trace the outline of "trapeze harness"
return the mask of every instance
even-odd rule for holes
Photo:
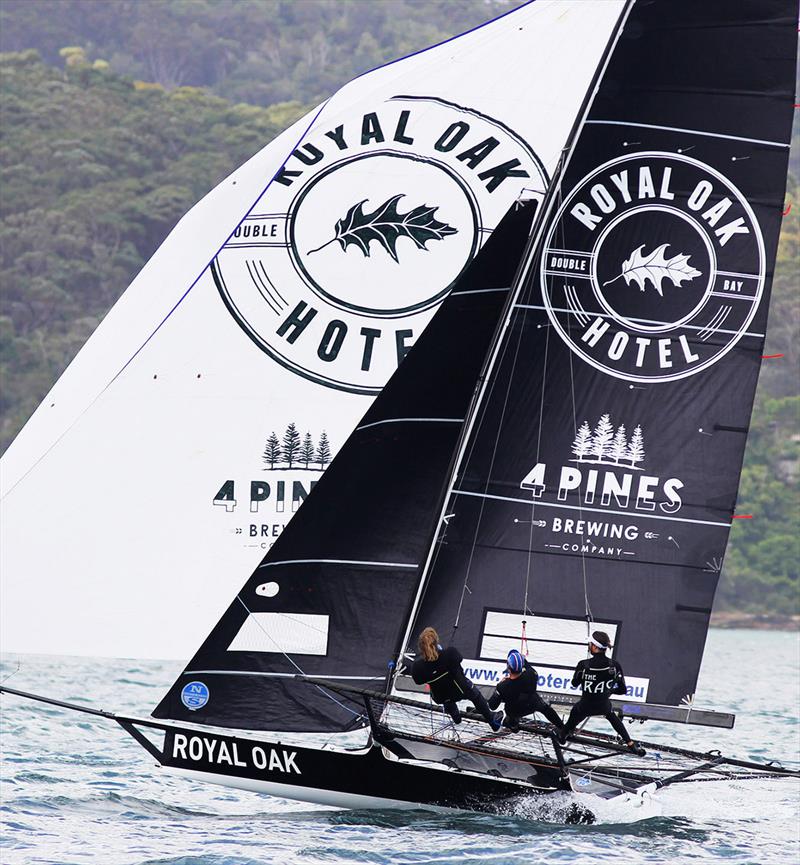
[[[631,738],[620,717],[614,712],[610,699],[611,694],[626,694],[626,685],[622,668],[615,660],[607,658],[604,651],[594,654],[591,658],[580,661],[575,670],[572,681],[572,687],[582,686],[582,696],[572,708],[563,732],[565,737],[571,734],[583,720],[596,715],[605,717],[617,733],[627,744]]]
[[[440,703],[456,724],[461,721],[461,715],[457,704],[459,700],[469,699],[477,710],[488,723],[492,724],[494,720],[492,712],[486,699],[477,688],[466,676],[461,666],[463,657],[455,646],[440,650],[438,658],[430,662],[419,656],[413,663],[411,671],[412,678],[416,684],[428,685],[433,702]]]
[[[508,677],[499,683],[487,703],[491,709],[496,709],[503,702],[506,715],[503,723],[505,727],[513,729],[518,727],[520,719],[525,716],[538,712],[542,714],[560,730],[562,726],[561,719],[555,711],[537,692],[538,674],[529,662],[525,661],[522,672],[515,678]]]

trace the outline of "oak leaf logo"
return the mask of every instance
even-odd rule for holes
[[[338,220],[335,225],[335,236],[318,248],[311,250],[309,254],[319,251],[333,242],[338,242],[344,252],[351,245],[355,245],[366,257],[370,257],[370,243],[375,240],[398,264],[397,245],[399,238],[407,237],[420,249],[428,251],[426,244],[433,240],[443,240],[446,236],[456,234],[458,230],[435,218],[436,206],[421,205],[404,214],[398,211],[397,203],[405,195],[399,194],[391,197],[372,212],[364,213],[363,206],[368,199],[362,200],[350,208],[344,218]]]
[[[689,281],[703,274],[689,264],[690,255],[678,254],[668,259],[664,256],[669,244],[665,243],[658,247],[650,254],[643,254],[644,244],[639,246],[622,265],[622,272],[616,277],[603,283],[604,286],[623,278],[628,286],[634,281],[643,292],[649,279],[653,287],[663,298],[662,281],[667,278],[678,288],[683,281]]]

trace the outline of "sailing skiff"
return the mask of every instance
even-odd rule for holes
[[[406,670],[416,634],[429,623],[464,651],[467,675],[484,688],[499,680],[508,649],[519,648],[537,668],[542,692],[558,706],[575,702],[569,676],[595,626],[609,632],[630,688],[615,706],[625,718],[731,728],[734,716],[695,707],[694,695],[716,586],[730,529],[765,333],[784,192],[794,96],[797,8],[791,1],[635,0],[622,4],[545,196],[513,205],[454,283],[435,316],[150,718],[128,718],[4,687],[1,691],[104,717],[121,724],[164,767],[188,777],[300,800],[347,807],[430,807],[502,812],[527,797],[574,789],[604,797],[642,795],[676,783],[799,776],[796,769],[647,743],[645,757],[634,757],[609,736],[582,731],[561,747],[548,726],[532,722],[494,736],[471,714],[457,728],[409,681]],[[424,244],[408,224],[400,229],[391,206],[385,212],[395,231],[389,240],[374,227],[357,235],[365,253]],[[356,729],[368,737],[359,747],[290,745],[292,733],[346,734]],[[568,822],[592,822],[591,810],[573,803],[562,814]]]

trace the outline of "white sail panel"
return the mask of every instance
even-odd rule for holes
[[[317,114],[301,119],[188,213],[120,300],[43,403],[3,459],[2,582],[2,645],[5,650],[169,657],[185,656],[200,641],[241,581],[268,549],[431,316],[453,282],[520,193],[542,194],[622,6],[621,0],[531,4],[473,32],[363,76],[343,88]],[[285,172],[269,181],[285,160]]]
[[[294,655],[326,655],[329,625],[329,616],[298,613],[251,613],[229,645],[228,651],[234,651],[289,654]]]

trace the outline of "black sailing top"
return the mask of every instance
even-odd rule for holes
[[[425,684],[429,685],[432,698],[436,703],[443,703],[447,701],[463,699],[470,688],[470,684],[461,666],[463,655],[454,647],[449,647],[441,651],[437,659],[432,661],[419,657],[414,661],[411,671],[412,678],[416,684]]]
[[[572,680],[572,687],[582,686],[582,695],[581,700],[585,703],[605,703],[612,694],[622,695],[626,693],[627,687],[621,665],[617,661],[607,658],[604,652],[598,652],[588,659],[581,660],[577,665]]]
[[[497,685],[489,701],[490,708],[495,709],[503,702],[507,713],[513,716],[523,716],[530,713],[530,706],[533,698],[537,697],[538,673],[529,662],[525,661],[523,671],[515,678],[506,678]]]

